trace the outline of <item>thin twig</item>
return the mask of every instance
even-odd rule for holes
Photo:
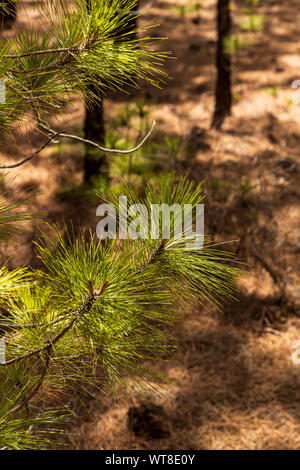
[[[6,323],[0,323],[0,328],[10,328],[17,329],[36,328],[44,326],[49,326],[57,323],[65,319],[73,314],[73,312],[70,313],[65,315],[58,318],[54,320],[42,323],[36,323],[20,325],[11,323],[12,324]]]
[[[76,321],[77,321],[89,311],[94,303],[97,299],[103,293],[105,289],[109,282],[106,282],[101,285],[100,289],[91,291],[92,292],[85,301],[78,309],[73,312],[76,315],[66,327],[60,332],[57,335],[53,340],[48,340],[46,345],[25,355],[7,362],[4,364],[0,364],[1,366],[5,366],[22,361],[40,353],[46,352],[47,356],[42,372],[39,379],[37,383],[31,392],[23,399],[21,403],[11,410],[9,414],[17,412],[20,409],[25,406],[28,411],[28,405],[30,400],[37,394],[41,387],[50,365],[51,354],[54,349],[55,344],[72,328]]]
[[[59,136],[62,133],[60,132],[56,132],[50,137],[48,139],[40,148],[28,157],[17,163],[9,165],[4,165],[0,166],[0,169],[9,169],[16,168],[21,166],[32,159],[37,155],[51,143],[55,137]]]
[[[148,260],[141,266],[135,270],[132,274],[132,276],[135,276],[141,273],[147,268],[155,263],[158,257],[163,253],[165,246],[166,242],[165,240],[161,240],[154,251],[151,254]]]
[[[66,59],[66,60],[50,65],[42,67],[27,69],[20,70],[16,69],[12,69],[8,71],[8,72],[16,74],[21,74],[38,73],[47,71],[51,71],[61,67],[62,66],[67,65],[70,61],[70,59]]]
[[[44,367],[38,382],[36,385],[27,397],[24,397],[23,404],[27,406],[28,406],[29,401],[34,397],[39,390],[42,385],[43,382],[49,367],[50,363],[52,349],[53,348],[49,346],[49,347],[46,351],[47,356]]]
[[[6,366],[18,363],[31,357],[39,354],[51,348],[71,329],[75,322],[77,318],[90,309],[96,298],[96,295],[90,295],[82,305],[78,309],[73,312],[75,316],[67,326],[59,333],[57,335],[53,340],[48,340],[46,344],[43,346],[24,355],[8,361],[4,364],[0,364],[2,366]]]
[[[82,50],[82,45],[80,48],[72,47],[65,48],[49,49],[34,51],[18,55],[6,55],[2,58],[7,59],[17,59],[34,56],[46,54],[63,53],[67,53],[76,52],[80,50]]]
[[[58,135],[64,138],[68,138],[79,141],[83,143],[91,145],[106,153],[116,153],[126,155],[133,153],[140,149],[149,138],[153,132],[156,122],[154,119],[150,130],[138,145],[131,149],[126,150],[105,148],[101,146],[95,142],[91,141],[75,135],[69,134],[62,132],[57,133],[57,132],[49,128],[43,124],[39,120],[39,126],[49,133],[54,135]]]
[[[264,331],[270,333],[271,333],[278,336],[283,336],[282,332],[279,331],[270,327],[266,327],[265,329],[264,327]]]
[[[25,360],[31,357],[39,354],[53,347],[72,327],[76,321],[78,319],[86,314],[91,308],[93,304],[97,299],[98,297],[102,295],[108,284],[108,282],[106,282],[101,285],[100,289],[93,289],[91,293],[79,308],[74,311],[68,314],[76,316],[71,321],[54,339],[50,340],[43,346],[24,355],[8,361],[4,364],[0,364],[0,366],[7,366],[13,364],[19,363],[20,361]]]

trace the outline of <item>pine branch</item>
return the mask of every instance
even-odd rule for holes
[[[159,240],[159,241],[156,248],[155,249],[151,254],[149,258],[142,266],[133,271],[133,276],[135,276],[141,273],[146,269],[151,266],[157,261],[159,257],[163,252],[166,245],[166,240]]]
[[[0,169],[10,169],[17,168],[21,166],[31,160],[45,149],[48,145],[54,141],[55,137],[59,137],[68,138],[88,144],[97,148],[102,151],[109,153],[114,153],[126,155],[133,153],[137,151],[142,147],[152,134],[156,125],[156,121],[153,121],[150,131],[147,133],[140,143],[133,148],[127,150],[106,148],[101,146],[95,142],[88,140],[72,134],[67,134],[63,131],[55,131],[47,127],[40,123],[39,125],[51,135],[49,138],[39,149],[29,156],[17,163],[8,165],[1,165]]]
[[[153,121],[152,125],[149,131],[141,141],[141,142],[134,147],[130,149],[126,150],[118,149],[113,149],[104,147],[94,142],[75,135],[69,134],[62,132],[57,132],[51,129],[39,122],[39,126],[49,133],[50,133],[54,136],[58,134],[64,138],[69,138],[95,147],[104,152],[109,153],[114,153],[126,155],[133,153],[140,149],[142,147],[152,134],[156,125],[156,121]]]
[[[96,89],[111,88],[120,90],[125,80],[137,87],[134,77],[138,77],[158,86],[165,74],[159,69],[168,54],[151,50],[153,42],[148,36],[134,41],[132,33],[126,30],[135,1],[113,0],[109,5],[103,0],[91,0],[90,15],[86,9],[86,0],[76,0],[76,9],[71,12],[67,6],[61,4],[55,9],[48,2],[41,8],[45,7],[43,28],[45,32],[40,41],[34,32],[24,32],[19,36],[6,42],[0,41],[0,76],[15,93],[7,93],[6,104],[0,106],[0,127],[10,128],[15,120],[36,107],[40,110],[48,112],[60,112],[56,102],[66,102],[66,94],[75,93],[92,104],[98,98],[89,85],[93,84]],[[14,68],[10,67],[12,61],[16,64]],[[146,45],[143,49],[140,44]]]
[[[4,165],[0,166],[0,169],[10,169],[17,168],[21,166],[31,160],[36,156],[50,144],[55,138],[56,137],[62,134],[64,132],[55,132],[57,133],[53,133],[45,143],[37,150],[29,156],[17,163],[8,165]]]
[[[3,59],[19,59],[28,57],[32,57],[47,54],[56,54],[77,52],[85,49],[83,48],[85,47],[78,47],[74,46],[72,47],[62,48],[50,49],[34,51],[16,55],[12,54],[12,55],[8,54],[3,56]]]
[[[73,312],[70,313],[51,321],[42,323],[38,323],[22,324],[22,325],[11,323],[0,323],[0,328],[18,329],[31,328],[36,328],[46,326],[51,326],[64,320],[68,317],[73,315]]]
[[[70,64],[75,58],[74,54],[83,52],[87,50],[88,51],[94,41],[88,40],[85,45],[75,46],[71,46],[68,48],[63,48],[43,50],[35,51],[22,54],[18,55],[5,55],[3,59],[20,59],[29,57],[33,57],[48,54],[60,54],[67,53],[67,57],[63,60],[54,64],[42,67],[27,69],[17,70],[19,69],[9,69],[8,72],[18,74],[24,74],[39,73],[47,71],[52,71],[56,69],[60,69],[64,66]]]
[[[4,364],[0,364],[0,367],[3,367],[18,363],[21,361],[26,360],[41,353],[46,351],[50,351],[59,340],[64,337],[67,332],[73,327],[76,322],[90,310],[93,304],[97,299],[103,292],[105,288],[105,284],[98,290],[94,290],[93,292],[84,302],[79,308],[70,314],[75,317],[68,325],[51,340],[47,341],[46,345],[43,346],[22,356],[12,359],[8,361]]]
[[[72,313],[75,317],[69,323],[69,324],[52,339],[48,340],[45,346],[20,357],[6,362],[5,364],[0,364],[0,366],[6,366],[19,363],[19,362],[44,353],[46,354],[46,360],[42,372],[38,381],[28,395],[26,395],[18,405],[10,411],[11,414],[16,413],[24,406],[28,410],[29,403],[38,393],[43,383],[50,365],[51,355],[55,345],[62,338],[71,330],[75,323],[91,309],[93,304],[104,291],[107,285],[106,283],[103,283],[99,290],[92,290],[91,294],[85,301],[76,311]]]

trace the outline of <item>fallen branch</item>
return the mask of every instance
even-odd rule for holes
[[[266,327],[265,329],[264,327],[264,331],[278,336],[283,336],[282,332],[281,332],[270,327]]]

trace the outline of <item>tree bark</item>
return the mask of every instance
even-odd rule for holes
[[[104,145],[105,141],[105,130],[103,108],[103,95],[102,98],[101,103],[93,104],[92,110],[87,108],[86,109],[84,127],[84,138],[96,142],[101,145]],[[95,149],[89,145],[85,145],[84,168],[84,182],[90,182],[93,176],[100,174],[104,174],[108,172],[108,162],[105,153]]]
[[[220,131],[226,117],[231,114],[232,97],[231,84],[231,61],[230,54],[226,51],[224,42],[226,38],[230,36],[232,23],[231,19],[230,0],[218,0],[218,10],[217,21],[218,37],[216,58],[217,76],[215,96],[215,108],[213,117],[211,127]]]

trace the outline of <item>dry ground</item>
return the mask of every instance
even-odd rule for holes
[[[205,191],[207,195],[206,221],[207,231],[217,240],[240,240],[229,246],[249,263],[250,276],[239,284],[238,304],[226,304],[223,315],[198,309],[192,316],[183,319],[175,332],[179,348],[168,364],[154,366],[164,371],[171,383],[163,386],[159,394],[155,391],[137,395],[132,392],[116,402],[100,393],[82,407],[74,402],[74,412],[77,416],[67,444],[78,449],[300,449],[300,366],[292,363],[293,342],[300,339],[299,303],[300,299],[299,274],[300,249],[299,184],[300,105],[292,104],[291,82],[300,78],[300,42],[298,33],[300,10],[298,1],[280,2],[262,0],[258,12],[267,16],[265,30],[250,37],[254,44],[234,54],[234,91],[236,98],[232,116],[228,118],[221,133],[209,129],[214,104],[215,0],[206,0],[200,11],[182,18],[170,7],[188,0],[148,1],[154,6],[142,21],[160,19],[157,35],[169,36],[163,48],[172,50],[177,59],[168,61],[168,73],[172,78],[162,91],[145,87],[142,91],[151,106],[151,114],[165,134],[181,136],[185,142],[193,142],[191,154],[176,167],[178,172],[188,169],[196,180],[205,179]],[[57,199],[57,191],[69,175],[81,182],[81,151],[78,146],[61,144],[57,149],[49,148],[35,160],[8,175],[15,177],[14,185],[21,191],[34,186],[41,194],[28,204],[31,210],[45,212],[50,223],[64,215],[73,217],[85,224],[95,225],[95,207],[88,214],[84,207]],[[163,433],[154,439],[150,431],[139,437],[127,428],[128,408],[142,405],[162,405],[160,423]],[[23,261],[36,265],[31,241],[36,237],[36,229],[26,227],[17,250],[7,248],[6,254],[14,254],[13,265]],[[82,104],[75,100],[67,107],[63,125],[65,129],[80,130],[83,114]],[[19,160],[27,139],[26,132],[19,139],[20,152],[17,159],[15,144],[10,144],[0,154],[1,160],[12,161]],[[126,98],[115,96],[105,102],[106,115],[112,115]],[[237,2],[232,15],[236,21],[242,2]],[[17,27],[21,28],[27,21],[21,14]],[[40,143],[37,136],[31,145],[36,146]]]

